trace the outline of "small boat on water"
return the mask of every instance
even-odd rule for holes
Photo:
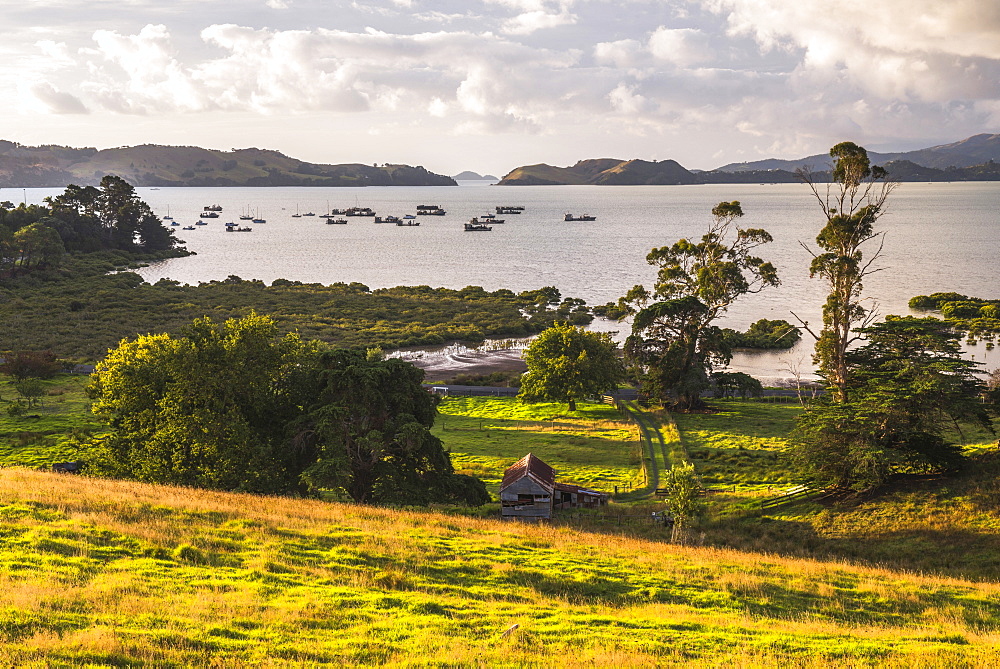
[[[226,232],[252,232],[252,227],[241,227],[234,225],[226,225]]]
[[[267,222],[266,219],[260,218],[253,218],[251,222],[255,224],[264,224]]]
[[[596,221],[596,216],[589,215],[585,214],[584,215],[576,216],[570,213],[566,213],[564,217],[564,221]]]
[[[417,215],[429,215],[442,216],[446,214],[446,211],[442,209],[439,205],[417,205]]]
[[[188,225],[190,226],[185,226],[181,229],[186,230],[194,230],[196,229],[194,225]]]
[[[168,221],[172,221],[174,220],[172,216],[170,214],[170,208],[168,204],[167,206],[167,215],[163,217],[163,219],[161,220]]]
[[[175,220],[171,220],[170,225],[173,226],[179,226],[180,224],[176,221]]]
[[[219,214],[214,211],[205,211],[201,213],[200,212],[199,217],[202,218],[218,218]]]
[[[373,223],[388,223],[395,224],[400,222],[402,220],[398,217],[393,215],[388,215],[384,217],[376,216]]]
[[[501,224],[505,223],[505,219],[497,219],[492,215],[486,215],[478,217],[474,217],[470,219],[470,223],[477,224]]]
[[[221,205],[217,204],[206,206],[202,209],[207,212],[220,212],[224,209]]]
[[[500,205],[502,206],[496,206],[495,210],[497,214],[520,214],[525,210],[525,206]]]
[[[200,220],[194,224],[198,226],[203,226],[208,225],[208,222],[207,221]]]
[[[348,224],[347,219],[338,217],[339,218],[329,217],[325,217],[327,221],[325,221],[327,225],[332,225],[336,224],[340,225],[344,225]]]
[[[398,226],[407,226],[414,227],[420,225],[420,221],[416,219],[416,216],[410,215],[405,215],[401,221],[397,219],[396,224]]]
[[[492,231],[492,227],[487,225],[483,223],[478,222],[476,218],[472,218],[469,222],[464,224],[464,231]]]
[[[301,215],[307,217],[312,217],[316,216],[316,214],[312,212],[308,212],[304,214]]]
[[[291,215],[292,218],[300,218],[301,216],[299,213],[298,209],[298,205],[296,205],[296,213]]]
[[[362,217],[375,216],[376,212],[370,208],[366,207],[359,207],[352,207],[344,211],[343,215],[348,216]]]

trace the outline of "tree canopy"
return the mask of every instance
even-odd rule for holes
[[[568,323],[557,323],[540,334],[523,354],[529,371],[523,376],[519,397],[526,401],[540,401],[544,400],[568,403],[570,411],[575,411],[577,399],[615,389],[624,376],[624,368],[618,354],[618,347],[608,333],[589,332]]]
[[[149,253],[177,250],[179,243],[173,234],[139,197],[129,183],[116,176],[104,176],[99,187],[69,185],[62,194],[46,199],[46,205],[21,205],[17,207],[6,201],[0,208],[0,279],[5,274],[15,276],[57,265],[64,253],[89,252],[111,249]]]
[[[816,338],[815,355],[819,370],[836,401],[846,401],[849,383],[848,350],[858,339],[855,330],[873,323],[874,312],[861,305],[863,281],[878,269],[876,263],[881,254],[881,245],[866,258],[862,249],[867,242],[880,239],[883,233],[875,229],[875,223],[885,212],[886,202],[896,185],[882,168],[871,165],[866,149],[851,142],[843,142],[831,148],[830,155],[834,160],[832,175],[833,182],[822,189],[808,170],[800,170],[798,174],[811,190],[820,207],[825,223],[816,238],[817,251],[809,250],[813,257],[810,267],[810,276],[823,278],[830,290],[823,308],[823,328],[816,333],[804,320],[802,326]]]
[[[489,499],[480,481],[454,474],[450,460],[439,441],[428,432],[435,415],[434,400],[421,386],[422,372],[404,361],[371,359],[352,351],[321,352],[319,346],[290,333],[281,337],[272,319],[254,314],[219,324],[207,318],[197,320],[181,336],[148,335],[120,343],[97,367],[91,387],[95,413],[107,419],[113,432],[91,445],[90,461],[95,472],[147,481],[266,493],[302,493],[320,488],[334,489],[359,502],[420,504],[430,501],[467,501],[480,504]]]
[[[977,364],[963,359],[957,333],[939,319],[891,316],[861,331],[867,343],[848,352],[849,387],[846,402],[829,395],[810,404],[799,420],[796,456],[804,467],[817,481],[862,489],[880,483],[894,472],[952,471],[962,463],[961,448],[948,441],[949,432],[962,423],[975,423],[991,430],[990,420],[980,399],[984,385],[976,378]]]
[[[739,228],[734,224],[743,214],[740,202],[720,202],[712,211],[713,219],[706,234],[696,243],[682,238],[670,247],[655,248],[647,255],[647,263],[658,267],[657,279],[651,291],[640,285],[635,286],[619,301],[621,317],[634,314],[632,333],[625,344],[626,355],[642,379],[644,391],[685,411],[701,404],[700,394],[710,386],[709,374],[715,365],[727,363],[732,353],[722,330],[713,324],[738,297],[780,283],[774,265],[753,254],[756,248],[771,241],[772,236],[763,229]]]

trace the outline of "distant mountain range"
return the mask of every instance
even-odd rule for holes
[[[993,161],[1000,161],[1000,134],[979,134],[957,142],[907,152],[883,153],[869,151],[869,156],[873,163],[881,165],[895,161],[908,161],[918,166],[943,170],[976,166]],[[823,170],[828,168],[830,161],[829,154],[820,154],[796,160],[767,159],[753,162],[733,163],[720,167],[713,171],[731,172],[765,170],[786,170],[792,172],[801,167],[810,167],[815,170]]]
[[[828,179],[829,155],[818,155],[796,160],[772,159],[727,165],[711,171],[689,171],[674,160],[656,161],[609,159],[584,159],[570,167],[558,167],[542,164],[519,167],[513,170],[500,181],[499,185],[656,185],[724,183],[786,183],[800,181],[794,171],[801,167],[810,167],[818,180]],[[886,168],[891,177],[899,181],[1000,181],[1000,135],[982,134],[957,142],[909,152],[879,154],[870,151],[873,162]]]
[[[318,164],[296,160],[276,151],[253,148],[222,151],[193,147],[146,145],[101,150],[50,145],[31,147],[0,139],[0,187],[62,187],[70,184],[95,185],[107,174],[117,175],[136,186],[425,186],[458,185],[451,177],[432,173],[423,168],[404,165]]]
[[[464,180],[480,180],[499,181],[498,177],[491,175],[479,175],[478,173],[470,171],[464,171],[456,175],[453,175],[453,179],[457,181]]]

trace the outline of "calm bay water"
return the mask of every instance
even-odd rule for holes
[[[791,311],[817,324],[825,287],[808,276],[809,255],[799,242],[811,243],[822,223],[819,209],[805,186],[793,184],[767,185],[655,186],[608,187],[582,186],[496,187],[469,181],[457,187],[311,188],[138,188],[138,193],[162,216],[169,212],[182,226],[195,223],[204,206],[217,203],[225,208],[220,217],[192,231],[173,230],[198,255],[157,263],[139,271],[147,281],[169,278],[191,284],[233,276],[270,282],[278,278],[323,283],[360,281],[372,288],[423,284],[455,288],[478,284],[489,290],[508,288],[516,291],[550,285],[595,305],[616,299],[636,283],[650,283],[655,273],[644,259],[651,248],[704,233],[713,205],[723,200],[740,200],[745,213],[741,226],[766,228],[776,240],[759,251],[777,266],[783,285],[745,298],[731,309],[723,325],[742,328],[760,317],[792,320]],[[865,291],[882,314],[906,314],[909,297],[939,291],[954,291],[986,298],[1000,297],[1000,183],[903,183],[895,192],[881,224],[886,231],[883,270],[870,278]],[[445,217],[421,216],[419,228],[372,224],[371,218],[349,218],[349,225],[326,225],[320,217],[291,218],[293,214],[356,206],[373,207],[379,215],[415,213],[417,204],[438,204],[449,212]],[[805,339],[789,352],[739,355],[733,366],[765,379],[789,376],[788,366],[809,370],[812,342]],[[502,216],[507,222],[486,233],[465,233],[461,225],[471,217],[493,211],[496,205],[524,205],[524,214]],[[250,208],[268,220],[250,233],[224,233],[223,224]],[[1000,354],[989,357],[980,345],[969,354],[993,367],[1000,366]],[[31,203],[62,189],[29,189],[23,193]],[[563,222],[565,212],[596,215],[595,222]],[[22,201],[21,189],[2,189],[0,200]],[[621,324],[597,323],[594,328],[620,330]]]

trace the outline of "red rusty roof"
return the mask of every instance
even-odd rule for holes
[[[511,466],[505,471],[500,488],[501,490],[525,476],[529,476],[545,487],[552,488],[555,484],[555,470],[530,452]]]
[[[603,497],[608,495],[602,492],[586,488],[575,484],[559,483],[555,483],[554,488],[560,491],[580,494],[592,496],[599,496]]]

